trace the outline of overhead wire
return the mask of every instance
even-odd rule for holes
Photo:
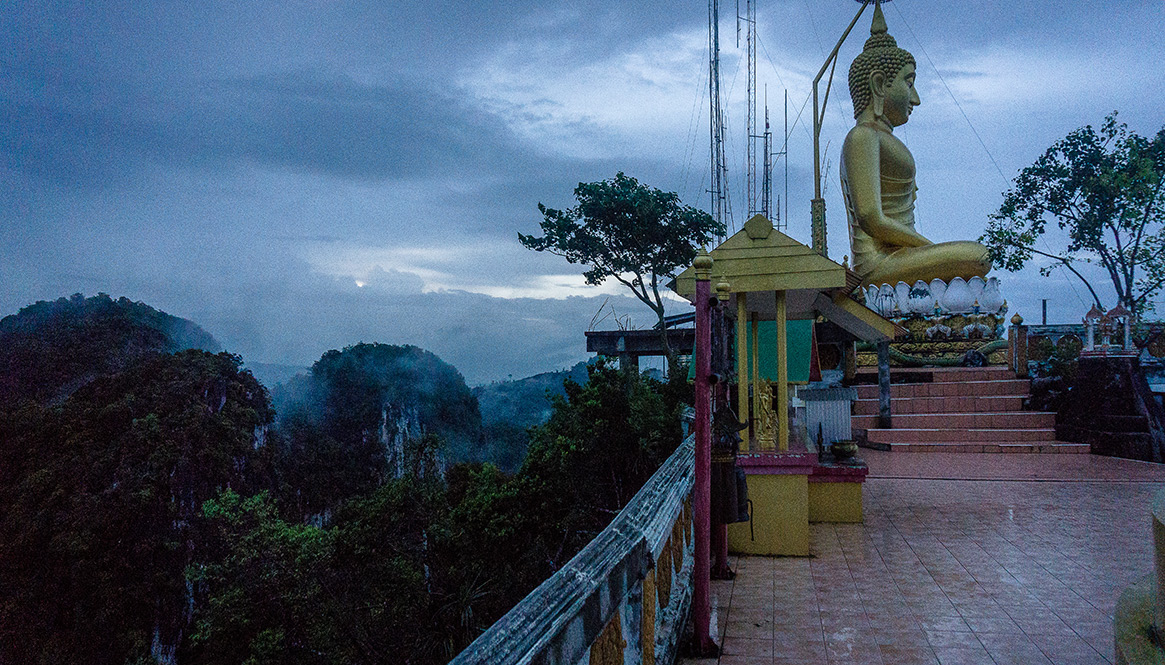
[[[1011,185],[997,161],[976,129],[967,114],[940,72],[935,65],[924,45],[914,32],[902,11],[897,4],[892,4],[913,40],[918,46],[932,69],[947,92],[990,161],[993,165],[1004,184],[1005,188],[1010,189]],[[1081,296],[1070,278],[1061,271],[1060,274],[1083,306],[1087,304]],[[1044,245],[1045,251],[1052,253],[1045,238],[1041,235],[1040,240]]]
[[[900,9],[897,5],[893,5],[901,18],[912,38],[922,51],[928,62],[957,108],[998,173],[1005,185],[1009,187],[1010,183],[992,154],[970,120],[967,114],[940,72],[934,64],[923,44],[917,37]]]
[[[693,169],[693,162],[695,155],[696,136],[698,129],[699,122],[702,118],[702,111],[706,97],[708,80],[703,69],[697,85],[697,89],[694,95],[693,107],[691,111],[684,158],[681,174],[681,178],[685,191],[689,191],[689,178]],[[704,187],[708,173],[701,168],[702,175],[696,191],[701,192]],[[704,62],[708,60],[709,49],[705,46],[702,53]]]
[[[803,0],[806,8],[806,12],[809,17],[811,28],[819,47],[820,55],[824,58],[826,52],[815,22],[811,6],[808,0]]]
[[[758,32],[758,43],[765,55],[766,59],[769,63],[782,86],[788,89],[779,73],[775,64],[763,42],[760,38]],[[795,129],[798,126],[798,122],[807,102],[811,99],[813,94],[809,93],[798,114],[791,129]],[[807,126],[801,126],[806,133],[807,137],[812,141],[812,135]],[[782,150],[786,149],[787,145],[782,147]]]

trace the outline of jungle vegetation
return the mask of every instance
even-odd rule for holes
[[[489,448],[476,399],[453,367],[417,347],[364,344],[324,353],[309,376],[271,393],[248,372],[237,355],[189,348],[193,327],[142,304],[102,298],[40,303],[0,322],[0,379],[9,390],[0,412],[0,663],[219,664],[444,663],[570,558],[600,530],[679,443],[683,388],[625,374],[600,362],[587,368],[587,382],[566,381],[545,423],[529,429],[527,453],[512,473],[472,456]]]

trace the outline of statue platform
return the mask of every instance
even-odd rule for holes
[[[896,284],[868,285],[862,294],[868,307],[897,324],[909,333],[891,344],[890,365],[898,367],[981,365],[1007,365],[1005,318],[1008,309],[997,278],[973,277],[967,281],[957,276],[948,283],[935,278],[929,282],[918,280],[912,286],[902,281]],[[877,366],[877,358],[874,348],[859,347],[857,366]]]

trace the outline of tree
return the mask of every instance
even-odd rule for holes
[[[439,584],[440,569],[434,570],[429,561],[430,538],[439,539],[444,531],[443,489],[437,480],[408,477],[391,481],[341,506],[331,527],[322,528],[283,519],[266,492],[244,499],[230,489],[203,504],[200,537],[205,554],[188,569],[189,580],[197,591],[192,632],[181,662],[213,665],[274,663],[296,665],[357,665],[388,662],[421,665],[435,665],[449,660],[439,631],[434,629],[431,595]]]
[[[1129,132],[1125,124],[1117,122],[1116,112],[1107,116],[1098,133],[1091,125],[1075,130],[1049,148],[1033,165],[1023,170],[980,240],[988,247],[994,265],[1012,271],[1020,270],[1035,254],[1054,260],[1040,271],[1044,275],[1061,265],[1084,282],[1099,307],[1104,307],[1094,287],[1073,264],[1078,261],[1099,263],[1108,273],[1120,303],[1139,316],[1153,310],[1152,297],[1165,286],[1165,127],[1151,139]],[[1034,243],[1044,235],[1048,221],[1052,221],[1067,235],[1067,245],[1059,252],[1037,249]]]
[[[678,195],[649,187],[619,171],[613,179],[590,183],[581,183],[573,190],[578,206],[565,210],[556,210],[539,203],[538,208],[545,218],[539,225],[545,235],[541,237],[519,234],[519,241],[528,248],[561,256],[573,264],[582,264],[590,267],[583,274],[588,285],[598,285],[612,277],[630,289],[636,297],[656,313],[665,351],[671,364],[672,355],[664,326],[664,306],[659,287],[679,268],[689,265],[696,255],[696,246],[706,244],[716,235],[724,235],[725,227],[703,211],[681,204]]]
[[[266,391],[233,355],[190,350],[174,354],[157,354],[116,375],[97,378],[73,393],[62,405],[49,409],[30,404],[0,419],[0,530],[5,535],[0,541],[0,663],[52,663],[71,662],[115,665],[170,652],[180,643],[188,626],[188,594],[184,571],[200,551],[194,528],[202,503],[226,486],[249,492],[268,483],[262,432],[272,419]]]

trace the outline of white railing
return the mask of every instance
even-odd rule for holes
[[[530,663],[553,665],[577,665],[585,663],[608,665],[671,665],[691,601],[693,570],[693,545],[691,499],[694,477],[694,441],[689,436],[608,526],[560,570],[521,601],[453,660],[451,665],[516,665]]]

